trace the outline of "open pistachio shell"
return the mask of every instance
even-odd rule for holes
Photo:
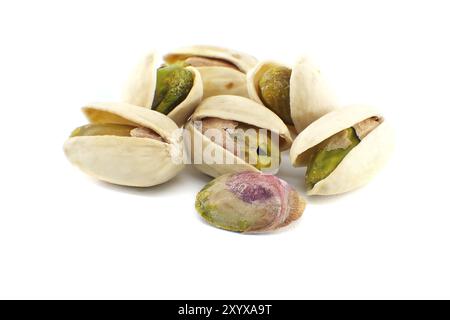
[[[263,99],[260,86],[261,80],[267,72],[276,68],[286,68],[291,70],[291,74],[289,84],[289,106],[285,106],[277,112],[285,121],[288,126],[292,122],[297,132],[301,132],[308,125],[325,114],[335,109],[337,105],[335,97],[332,91],[318,68],[313,63],[309,58],[301,58],[290,68],[284,64],[273,61],[264,61],[257,64],[247,75],[247,83],[249,98],[267,106]]]
[[[199,130],[195,126],[195,122],[200,121],[206,118],[217,118],[227,120],[231,120],[250,125],[257,128],[266,129],[270,132],[278,134],[279,138],[279,151],[288,150],[292,142],[289,130],[280,118],[268,109],[261,105],[244,97],[225,95],[206,98],[198,107],[185,127],[190,133],[190,141],[185,141],[188,150],[195,167],[205,174],[216,177],[226,173],[249,171],[259,172],[259,170],[252,165],[212,141]],[[198,150],[196,143],[201,145],[201,150],[212,150],[212,153],[222,154],[228,159],[233,159],[232,164],[224,164],[212,163],[206,159],[203,154],[196,153],[192,150]],[[277,171],[279,163],[273,163],[273,170]]]
[[[195,66],[200,73],[203,81],[203,94],[204,98],[217,95],[235,95],[248,97],[246,79],[246,73],[257,64],[257,60],[253,57],[244,53],[239,52],[224,48],[208,46],[192,46],[175,50],[165,55],[164,60],[168,63],[173,63],[186,60],[192,57],[198,57],[216,60],[218,64]]]
[[[290,153],[291,164],[296,167],[307,165],[311,158],[326,140],[336,134],[346,129],[353,127],[359,123],[372,117],[376,117],[380,119],[380,124],[364,137],[361,140],[356,146],[351,149],[333,171],[324,179],[316,183],[312,189],[308,190],[308,195],[326,195],[337,194],[347,192],[362,186],[370,181],[370,180],[386,163],[392,153],[394,141],[392,128],[388,124],[377,111],[369,107],[355,105],[336,110],[325,115],[311,124],[297,136],[293,143]]]
[[[155,95],[157,80],[157,75],[158,69],[162,62],[155,53],[149,53],[136,67],[129,79],[123,95],[123,102],[151,109]],[[191,71],[194,77],[192,87],[186,98],[173,108],[167,115],[170,118],[179,126],[184,125],[202,99],[203,95],[203,85],[199,71],[195,68],[189,66],[185,69]]]
[[[136,106],[123,103],[96,103],[84,107],[83,111],[91,124],[100,124],[123,125],[139,128],[147,128],[161,137],[159,140],[155,139],[130,136],[112,135],[76,135],[71,137],[65,142],[64,149],[66,155],[69,160],[83,171],[97,179],[120,185],[146,187],[161,184],[171,179],[183,169],[182,158],[182,152],[183,148],[181,138],[176,135],[178,128],[173,121],[163,114]]]

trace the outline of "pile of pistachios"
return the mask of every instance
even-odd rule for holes
[[[114,184],[136,187],[150,187],[169,181],[188,165],[213,178],[197,195],[195,203],[196,210],[210,225],[236,232],[267,232],[281,228],[300,218],[307,204],[294,187],[275,176],[281,163],[281,152],[289,150],[291,163],[295,167],[306,167],[304,182],[308,195],[335,195],[353,190],[367,183],[386,163],[393,148],[393,131],[381,114],[372,108],[360,105],[339,106],[323,74],[311,60],[303,57],[291,66],[271,61],[258,62],[253,56],[227,49],[207,46],[193,46],[173,51],[160,58],[156,53],[148,54],[134,69],[124,89],[123,101],[112,103],[93,103],[81,108],[89,122],[73,131],[63,148],[68,159],[86,173],[100,180]]]

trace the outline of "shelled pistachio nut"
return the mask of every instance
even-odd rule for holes
[[[369,182],[372,177],[382,168],[387,161],[393,149],[393,132],[390,126],[377,111],[365,106],[351,106],[331,112],[314,122],[298,135],[293,144],[290,152],[290,156],[293,166],[307,166],[305,181],[308,195],[327,195],[343,193],[357,188]]]
[[[257,59],[247,54],[223,48],[210,46],[191,46],[172,51],[163,57],[168,64],[181,62],[194,67],[200,72],[203,82],[203,94],[204,98],[217,95],[235,95],[248,97],[246,81],[246,73],[257,64]]]
[[[252,69],[247,75],[247,80],[248,90],[250,98],[270,109],[280,116],[287,125],[294,125],[297,132],[301,132],[305,128],[311,123],[327,113],[335,109],[337,104],[333,93],[320,71],[309,58],[302,57],[291,68],[287,66],[276,62],[270,61],[261,62]]]
[[[179,126],[183,126],[202,99],[203,93],[203,87],[200,73],[195,68],[181,64],[163,65],[155,53],[151,53],[145,57],[141,63],[136,67],[129,79],[123,95],[123,101],[127,103],[143,107],[157,111],[166,115],[174,121]]]
[[[86,173],[98,179],[115,184],[128,186],[145,187],[161,184],[173,178],[183,167],[182,158],[183,146],[181,136],[178,132],[178,127],[173,121],[163,114],[137,106],[121,103],[99,103],[86,106],[82,109],[90,124],[75,129],[64,145],[64,150],[68,159]]]
[[[288,128],[276,114],[263,106],[247,98],[228,95],[221,95],[205,99],[198,107],[186,125],[190,137],[185,140],[191,160],[197,169],[206,174],[216,177],[226,173],[246,171],[262,171],[274,173],[278,170],[280,161],[280,152],[289,148],[292,142]]]
[[[295,189],[284,181],[272,175],[267,175],[256,172],[242,172],[222,175],[210,182],[197,194],[195,207],[198,212],[207,222],[216,227],[235,232],[268,232],[283,227],[300,218],[305,208],[306,204]]]

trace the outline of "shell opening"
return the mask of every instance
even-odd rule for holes
[[[198,55],[170,55],[172,56],[165,57],[165,61],[170,64],[182,62],[189,66],[196,67],[225,67],[234,69],[240,71],[240,70],[236,65],[229,61],[223,59],[204,56]]]
[[[89,136],[116,136],[125,137],[146,138],[156,140],[161,142],[165,142],[161,136],[151,129],[143,127],[129,125],[109,123],[95,123],[93,124],[89,124],[76,128],[72,133],[70,137]]]

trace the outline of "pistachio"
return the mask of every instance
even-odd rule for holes
[[[175,64],[174,65],[164,66],[158,69],[157,74],[157,80],[155,94],[152,106],[152,109],[167,115],[168,114],[187,97],[193,85],[194,79],[193,74],[182,66],[183,65]]]
[[[103,181],[121,185],[141,187],[146,187],[160,184],[169,180],[181,171],[183,163],[178,159],[182,158],[182,141],[177,136],[178,127],[171,119],[161,113],[137,106],[120,103],[99,103],[86,106],[83,111],[91,123],[74,130],[64,146],[64,150],[67,157],[72,163],[88,174]]]
[[[272,231],[285,226],[300,218],[305,208],[306,203],[292,187],[284,181],[272,175],[267,175],[256,172],[239,172],[241,173],[226,174],[219,177],[209,183],[197,194],[195,206],[199,214],[210,224],[216,227],[235,232],[263,232]]]
[[[247,89],[250,98],[273,111],[288,125],[293,125],[298,133],[305,129],[308,125],[327,113],[335,109],[337,104],[335,97],[323,74],[309,58],[300,58],[296,63],[289,67],[274,61],[263,61],[257,64],[252,70],[247,73]]]
[[[176,63],[172,65],[161,65],[162,62],[155,53],[150,53],[138,64],[130,75],[123,93],[123,101],[130,104],[154,110],[166,115],[176,123],[180,127],[184,125],[202,99],[203,93],[203,88],[201,76],[197,69],[182,63]]]
[[[380,124],[378,117],[372,117],[354,125],[354,127],[348,128],[330,137],[317,151],[312,157],[307,169],[305,179],[307,189],[311,190],[315,184],[329,176],[336,168],[350,151],[359,144],[361,140]]]
[[[266,70],[259,80],[259,90],[261,99],[263,104],[279,116],[285,123],[290,125],[293,124],[290,112],[290,81],[292,70],[283,66],[273,66]]]
[[[393,149],[393,132],[388,123],[371,108],[356,105],[340,109],[332,112],[315,121],[297,136],[290,151],[290,155],[293,166],[307,166],[305,181],[308,195],[329,195],[347,192],[366,184],[387,161]]]
[[[190,138],[185,140],[188,153],[196,168],[208,175],[216,177],[226,173],[263,170],[272,173],[277,172],[280,162],[280,152],[289,149],[291,141],[289,130],[280,118],[267,108],[247,98],[228,95],[223,95],[207,98],[199,105],[186,126]]]

